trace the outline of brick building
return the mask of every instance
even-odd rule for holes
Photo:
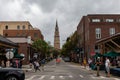
[[[34,51],[31,46],[32,42],[38,39],[40,39],[44,40],[44,38],[40,30],[36,28],[32,28],[34,27],[27,21],[1,21],[0,24],[0,34],[4,36],[14,42],[18,44],[19,45],[18,52],[20,55],[21,53],[25,55],[25,58],[24,63],[26,64],[29,60],[29,59],[33,57],[34,53]]]
[[[77,32],[80,36],[79,47],[81,51],[80,50],[81,55],[81,59],[83,57],[87,57],[87,58],[95,54],[96,53],[100,53],[100,49],[99,46],[95,46],[95,42],[101,39],[112,36],[113,35],[120,32],[120,15],[114,14],[90,14],[86,16],[83,16],[81,20],[80,21],[80,22],[77,27]]]

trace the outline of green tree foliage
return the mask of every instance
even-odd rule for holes
[[[61,55],[68,56],[69,56],[71,52],[71,51],[75,51],[75,50],[78,45],[80,37],[79,36],[77,33],[77,30],[72,36],[68,37],[65,44],[63,45],[61,53],[63,54]]]
[[[49,55],[49,54],[51,47],[48,43],[43,40],[39,39],[35,41],[34,41],[32,45],[32,47],[37,51],[35,52],[42,53],[39,55],[45,56]]]

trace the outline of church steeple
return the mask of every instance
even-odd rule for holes
[[[60,49],[60,41],[59,30],[57,21],[56,19],[56,23],[54,36],[54,46],[56,49]]]

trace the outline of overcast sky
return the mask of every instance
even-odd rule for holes
[[[51,43],[51,45],[53,45],[54,39],[54,33],[56,20],[57,18],[59,28],[61,45],[65,42],[66,38],[70,36],[76,29],[78,24],[80,21],[82,16],[84,16],[88,14],[120,14],[120,0],[0,0],[0,21],[14,21],[28,21],[35,27],[39,28],[44,36],[44,38],[47,42],[50,41]]]

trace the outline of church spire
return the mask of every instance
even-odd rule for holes
[[[56,19],[55,33],[54,36],[54,46],[56,49],[60,49],[60,39],[59,32],[58,23]]]

